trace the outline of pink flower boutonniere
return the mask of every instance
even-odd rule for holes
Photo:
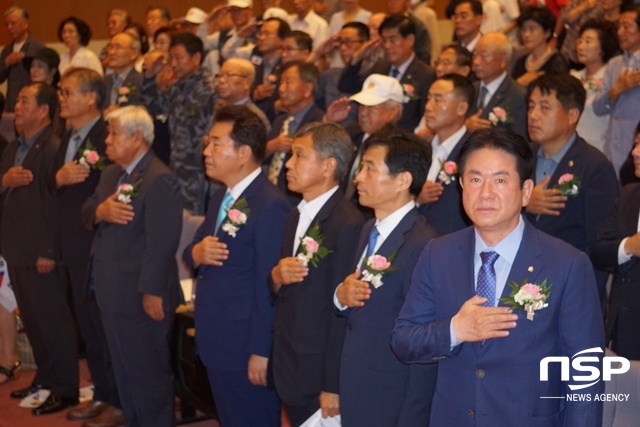
[[[136,90],[137,88],[134,86],[121,86],[118,90],[118,97],[117,101],[119,105],[120,104],[128,102],[133,94]]]
[[[438,175],[438,180],[446,185],[448,185],[455,181],[458,177],[458,168],[456,162],[450,161],[440,160],[441,170]]]
[[[117,189],[117,193],[116,200],[122,203],[126,204],[130,204],[137,195],[138,188],[140,184],[141,180],[138,180],[132,184],[126,183],[121,184]]]
[[[507,285],[512,289],[509,296],[500,300],[514,310],[519,309],[523,309],[526,311],[528,320],[533,321],[534,319],[535,311],[540,310],[548,306],[547,301],[550,295],[551,289],[551,285],[547,285],[547,279],[543,280],[540,285],[529,283],[525,278],[525,284],[519,286],[515,281]]]
[[[589,95],[594,95],[601,91],[603,87],[603,83],[602,79],[600,79],[592,77],[589,77],[585,79],[587,80],[583,80],[583,85],[585,89]]]
[[[249,208],[245,197],[242,197],[233,204],[227,213],[227,220],[221,227],[222,230],[228,233],[231,237],[235,238],[237,233],[246,223],[251,210]]]
[[[266,79],[266,82],[272,85],[276,85],[277,81],[278,81],[278,77],[274,74],[269,74]]]
[[[366,259],[364,263],[364,270],[362,273],[362,281],[369,282],[376,288],[383,286],[382,277],[386,274],[393,272],[396,268],[391,265],[396,254],[395,252],[387,258],[383,256],[375,254]]]
[[[103,170],[105,166],[105,156],[100,156],[95,146],[88,139],[84,148],[79,148],[78,153],[79,158],[78,163],[90,169],[99,170]]]
[[[493,108],[493,110],[489,113],[488,118],[492,125],[497,126],[503,124],[509,124],[513,123],[513,119],[510,115],[507,106],[498,106]]]
[[[329,254],[334,252],[323,246],[324,237],[320,231],[319,222],[316,222],[307,232],[305,236],[301,238],[297,259],[306,267],[310,263],[315,267],[317,267],[318,262]]]
[[[556,188],[560,190],[563,195],[568,196],[574,197],[578,195],[581,187],[581,183],[579,179],[572,174],[566,173],[559,178]]]
[[[415,85],[413,84],[402,84],[402,88],[404,97],[404,102],[406,103],[410,101],[418,100],[419,98],[415,93]]]

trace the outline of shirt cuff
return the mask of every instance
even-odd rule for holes
[[[340,286],[342,286],[342,283],[340,283],[334,292],[333,300],[334,304],[335,307],[340,311],[345,311],[348,307],[341,304],[337,296],[337,291]]]
[[[622,240],[618,248],[618,265],[621,265],[631,260],[632,259],[632,255],[627,255],[624,249],[626,242],[628,239],[628,237]]]
[[[463,341],[458,340],[456,336],[455,335],[453,325],[453,317],[450,323],[450,348],[451,350],[462,343]]]

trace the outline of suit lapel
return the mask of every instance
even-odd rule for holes
[[[376,254],[384,256],[388,259],[391,255],[396,254],[400,248],[404,243],[404,236],[411,229],[419,214],[417,209],[415,207],[407,213],[385,240],[376,253]]]
[[[352,272],[359,266],[358,264],[368,242],[369,235],[374,227],[376,222],[375,217],[366,223],[362,228],[357,251],[354,258]]]
[[[50,136],[50,126],[48,126],[43,129],[41,133],[34,142],[34,143],[23,160],[22,165],[26,169],[30,169],[31,162],[37,157],[44,147],[44,145]]]
[[[482,115],[483,118],[487,118],[489,113],[496,107],[500,105],[504,100],[508,91],[509,81],[509,76],[507,75],[493,96],[489,101],[483,110]]]

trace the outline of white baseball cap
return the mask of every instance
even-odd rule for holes
[[[205,11],[196,7],[193,7],[188,10],[186,15],[181,20],[193,24],[199,25],[204,23],[208,15]]]
[[[350,99],[366,106],[374,106],[390,100],[401,103],[405,103],[405,98],[402,87],[398,80],[389,76],[378,74],[371,74],[365,81],[360,92],[350,97]]]

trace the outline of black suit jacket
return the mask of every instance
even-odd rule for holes
[[[459,181],[457,180],[448,184],[442,183],[444,190],[440,197],[436,202],[424,204],[419,207],[420,213],[425,216],[429,224],[435,228],[440,235],[448,234],[466,227],[471,224],[462,204],[461,196],[462,192]],[[470,133],[466,132],[458,142],[450,154],[446,161],[453,161],[457,163],[459,154],[462,146],[468,140]]]
[[[513,123],[500,125],[514,131],[528,140],[527,121],[527,112],[526,89],[517,83],[508,74],[505,79],[499,87],[493,96],[486,105],[480,117],[484,119],[488,119],[489,113],[496,107],[506,107],[508,114],[512,117]],[[474,82],[475,95],[473,104],[470,109],[469,115],[476,114],[479,94],[480,81]]]
[[[1,242],[2,252],[7,262],[23,266],[35,266],[38,257],[57,260],[57,251],[54,238],[55,218],[55,213],[52,207],[52,198],[47,186],[49,176],[54,166],[55,155],[60,143],[58,137],[54,134],[51,126],[47,126],[34,142],[23,161],[22,167],[32,172],[34,178],[28,185],[14,188],[6,188],[2,193],[0,202],[3,209],[1,228]],[[19,143],[17,139],[7,147],[0,163],[0,178],[13,166]]]
[[[134,68],[132,68],[125,79],[121,87],[128,87],[131,91],[126,102],[118,102],[118,97],[115,102],[121,106],[134,105],[142,105],[142,92],[143,76]],[[113,86],[113,75],[108,75],[104,77],[106,90],[106,106],[111,106],[111,93]]]
[[[338,189],[323,206],[311,223],[310,228],[318,224],[321,232],[325,239],[323,245],[333,252],[318,262],[318,267],[309,264],[309,274],[302,282],[280,287],[273,299],[277,307],[274,328],[272,362],[275,387],[281,400],[287,405],[305,406],[318,398],[320,391],[339,393],[339,370],[345,321],[333,315],[333,296],[336,286],[351,272],[352,258],[357,246],[363,217]],[[294,256],[293,247],[299,216],[298,210],[294,209],[287,218],[281,258]]]
[[[254,100],[255,105],[263,111],[271,123],[276,118],[277,112],[274,105],[276,100],[280,97],[277,88],[279,83],[280,71],[282,67],[282,63],[281,58],[279,58],[271,73],[278,79],[274,84],[276,89],[271,97],[259,100]],[[254,65],[255,71],[255,77],[251,89],[252,98],[255,88],[259,85],[263,84],[265,80],[264,59],[259,51],[257,47],[255,47],[251,56],[251,60]]]
[[[97,229],[93,246],[92,276],[95,286],[96,298],[102,312],[112,314],[116,313],[133,314],[143,313],[142,299],[143,293],[162,297],[165,313],[172,312],[181,300],[176,256],[182,225],[182,208],[180,190],[176,178],[166,165],[149,150],[142,158],[131,174],[129,184],[139,183],[136,193],[131,202],[135,215],[132,221],[125,225],[102,222],[95,224],[95,214],[97,206],[115,192],[123,170],[119,165],[112,165],[105,169],[93,196],[89,198],[82,208],[83,222],[88,229]]]
[[[580,179],[582,186],[577,196],[568,198],[559,216],[526,214],[527,219],[537,228],[572,245],[583,252],[588,252],[589,246],[595,242],[598,231],[609,215],[612,209],[618,193],[618,185],[616,175],[612,165],[601,152],[577,136],[576,140],[563,157],[557,167],[550,181],[549,188],[555,187],[560,177],[568,172]],[[596,271],[596,277],[601,297],[604,301],[607,275],[601,271]],[[538,145],[532,145],[532,150],[537,162]]]
[[[640,258],[634,256],[631,260],[618,266],[618,249],[623,239],[635,235],[638,231],[638,218],[640,211],[640,184],[630,184],[624,187],[608,219],[600,230],[596,242],[591,246],[590,255],[595,267],[614,273],[610,299],[606,330],[607,336],[607,343],[613,339],[613,349],[621,356],[640,361],[640,332],[638,328],[640,321]]]
[[[426,426],[429,422],[431,399],[435,385],[437,364],[409,365],[400,362],[391,350],[390,341],[394,322],[404,302],[410,287],[412,272],[425,245],[438,235],[415,208],[405,215],[376,252],[388,258],[395,253],[392,263],[395,270],[382,276],[382,286],[376,288],[371,285],[371,298],[361,307],[347,309],[339,314],[348,316],[341,362],[340,389],[341,417],[345,426]],[[352,260],[353,271],[368,242],[368,237],[377,220],[372,219],[363,226],[355,256]]]
[[[55,158],[55,165],[49,179],[49,191],[54,194],[54,207],[57,214],[56,235],[60,250],[60,254],[63,262],[76,265],[87,264],[94,233],[83,225],[81,217],[81,209],[85,201],[93,194],[100,179],[101,171],[90,168],[90,173],[86,180],[77,184],[57,188],[55,177],[56,173],[64,165],[66,153],[71,136],[71,131],[66,131],[63,137]],[[105,148],[105,141],[107,134],[105,122],[100,118],[90,130],[79,148],[87,147],[89,143],[106,159]],[[78,160],[77,152],[73,159]]]
[[[288,152],[285,157],[283,166],[278,177],[278,181],[277,186],[281,191],[287,195],[292,205],[296,205],[301,200],[301,196],[288,190],[286,179],[286,167],[284,166],[291,156],[291,152]],[[322,121],[324,116],[324,111],[318,107],[314,102],[296,129],[299,130],[305,125],[312,122]],[[288,113],[281,114],[273,121],[271,130],[268,134],[268,140],[275,138],[281,133],[283,123],[289,115]],[[272,156],[269,156],[262,162],[267,171],[271,162]]]
[[[414,88],[414,98],[403,105],[403,113],[398,123],[400,127],[412,133],[421,120],[423,115],[428,91],[435,78],[435,71],[416,57],[415,57],[400,80],[401,85],[412,85]],[[369,71],[364,74],[360,74],[361,63],[355,65],[347,64],[344,68],[338,84],[338,89],[343,92],[352,94],[361,91],[365,78],[372,74],[376,74],[389,75],[392,64],[384,58],[374,64]]]

